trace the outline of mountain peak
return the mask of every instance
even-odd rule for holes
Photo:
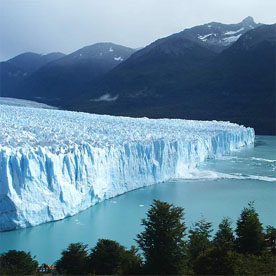
[[[254,17],[249,16],[247,17],[243,20],[242,19],[242,23],[250,25],[251,24],[256,24],[253,18]]]

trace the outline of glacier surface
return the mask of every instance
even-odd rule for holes
[[[10,105],[15,106],[28,107],[37,108],[54,109],[58,109],[58,108],[51,106],[50,106],[46,104],[33,101],[21,99],[16,98],[0,97],[0,105]]]
[[[254,129],[227,122],[208,121],[197,121],[174,119],[127,118],[56,110],[0,105],[0,231],[4,231],[37,225],[46,222],[63,219],[89,207],[96,203],[134,189],[175,178],[184,178],[201,162],[208,158],[217,158],[243,146],[254,143]]]

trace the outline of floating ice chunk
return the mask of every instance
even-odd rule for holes
[[[272,163],[276,162],[276,160],[269,159],[265,159],[261,158],[251,157],[252,161],[253,160],[259,161]]]
[[[276,177],[266,176],[251,175],[236,173],[229,174],[227,173],[222,173],[214,171],[203,170],[199,170],[195,168],[196,169],[191,169],[186,173],[185,180],[193,180],[220,179],[228,179],[253,180],[257,180],[269,182],[275,182],[276,184]]]

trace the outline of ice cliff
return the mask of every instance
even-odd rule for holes
[[[216,122],[160,119],[156,120],[144,118],[136,119],[63,111],[0,105],[0,231],[8,230],[37,225],[41,223],[62,219],[75,214],[102,200],[148,185],[179,177],[185,178],[185,174],[199,163],[208,158],[217,158],[225,154],[229,154],[231,150],[253,143],[255,130],[227,122]]]

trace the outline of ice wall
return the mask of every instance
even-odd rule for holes
[[[41,223],[62,219],[75,214],[102,200],[148,185],[164,181],[173,178],[184,178],[191,168],[208,158],[217,158],[225,154],[229,154],[231,150],[253,143],[255,130],[227,122],[212,122],[164,119],[160,120],[154,120],[145,118],[137,119],[63,111],[16,107],[1,105],[0,111],[0,231],[8,230],[37,225]]]

